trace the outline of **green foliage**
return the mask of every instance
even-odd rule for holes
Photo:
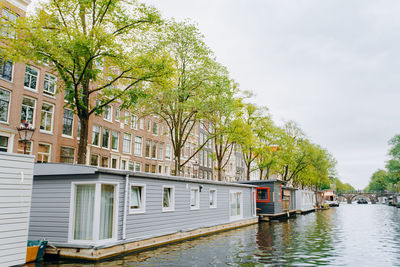
[[[390,186],[390,178],[388,174],[385,170],[377,170],[372,176],[370,180],[370,182],[367,188],[367,191],[372,192],[378,192],[388,190]]]

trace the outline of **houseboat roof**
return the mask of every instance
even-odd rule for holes
[[[278,182],[282,183],[286,183],[286,182],[281,180],[275,179],[271,179],[267,180],[258,180],[244,181],[239,183],[246,184],[258,184],[271,183]]]
[[[34,177],[41,176],[60,176],[83,175],[92,175],[100,173],[113,174],[121,176],[140,177],[144,178],[157,179],[169,180],[186,182],[207,184],[226,185],[236,186],[243,187],[256,187],[255,185],[239,183],[234,183],[218,181],[200,179],[196,178],[190,178],[177,176],[161,175],[143,172],[137,172],[125,170],[118,170],[114,169],[91,166],[82,165],[76,164],[54,163],[36,163],[34,167]]]

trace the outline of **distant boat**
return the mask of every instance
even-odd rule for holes
[[[357,204],[369,204],[367,203],[369,202],[364,199],[358,199],[357,202]]]

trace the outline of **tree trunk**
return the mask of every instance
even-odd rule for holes
[[[247,169],[246,178],[247,181],[250,181],[250,167],[251,163],[247,163],[246,165]]]
[[[89,122],[89,118],[85,116],[79,116],[81,128],[80,137],[80,139],[78,149],[78,157],[77,163],[80,164],[86,164],[87,153],[88,135]]]

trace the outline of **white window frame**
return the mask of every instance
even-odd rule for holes
[[[98,125],[94,124],[92,126],[92,136],[91,145],[95,147],[100,147],[101,145],[102,131],[102,127]],[[97,144],[93,144],[94,138],[94,127],[98,127],[99,130],[98,135],[98,140]]]
[[[141,136],[135,136],[134,145],[134,156],[141,157],[142,157],[143,146],[143,142],[144,138]],[[141,140],[140,147],[140,153],[136,153],[138,150],[139,152],[139,148],[137,151],[136,143],[137,145],[136,141],[136,138],[140,138]]]
[[[144,130],[144,118],[140,118],[139,121],[139,128],[142,130]]]
[[[99,154],[91,153],[89,156],[89,166],[95,166],[99,167],[100,165],[101,156]],[[97,164],[95,165],[91,165],[92,161],[91,163],[91,159],[92,155],[98,156],[97,157]]]
[[[121,111],[120,108],[116,108],[115,111],[115,121],[120,122]]]
[[[131,123],[130,128],[133,129],[137,130],[138,128],[138,117],[135,115],[131,115]]]
[[[38,153],[37,159],[39,159],[39,156],[47,155],[48,157],[48,159],[47,163],[51,162],[51,147],[52,145],[48,143],[39,142],[38,145],[38,150],[37,155]],[[49,151],[48,154],[41,152],[39,152],[39,146],[41,145],[47,146],[49,147]]]
[[[49,95],[54,97],[55,94],[57,89],[57,77],[51,74],[47,73],[45,73],[44,81],[43,86],[43,92],[45,95]],[[45,90],[45,85],[46,81],[49,82],[51,78],[54,78],[54,92],[52,92]],[[48,79],[45,77],[47,77],[51,77]]]
[[[38,86],[40,78],[40,70],[38,68],[34,67],[31,65],[27,65],[25,66],[24,79],[24,83],[25,83],[26,68],[28,67],[33,69],[37,71],[36,84],[36,85],[35,89],[29,88],[31,87],[26,87],[25,84],[24,85],[24,89],[35,92],[38,92]],[[32,74],[27,74],[30,75]],[[31,78],[30,81],[31,83]]]
[[[124,132],[123,136],[123,140],[121,141],[123,141],[122,152],[125,154],[131,154],[132,152],[132,136],[134,136],[130,133],[128,133]],[[130,142],[129,147],[129,151],[128,153],[125,149],[125,135],[130,135]]]
[[[7,124],[9,124],[9,118],[11,103],[12,95],[12,91],[6,89],[2,87],[0,87],[0,90],[3,90],[8,92],[9,94],[8,104],[7,111],[6,121],[0,121],[0,123]]]
[[[142,163],[138,162],[134,162],[134,171],[136,171],[136,166],[139,166],[139,171],[137,172],[141,172],[142,170]]]
[[[112,130],[111,132],[110,139],[110,146],[112,151],[114,151],[118,152],[119,150],[120,134],[120,133],[121,132]],[[115,150],[113,147],[113,133],[117,133],[118,138],[117,139],[117,147]]]
[[[34,101],[33,114],[32,122],[29,124],[34,125],[35,125],[36,118],[37,104],[37,99],[24,95],[23,94],[21,105],[21,117],[22,117],[22,107],[25,106],[31,108],[33,107],[25,105],[23,103],[23,99],[26,98]],[[21,119],[20,117],[21,121],[22,121],[22,118]]]
[[[73,137],[74,129],[74,120],[75,122],[73,110],[66,108],[64,108],[63,111],[63,125],[64,126],[64,120],[65,110],[66,110],[72,111],[72,120],[71,131],[71,135],[64,134],[63,131],[64,128],[63,126],[61,132],[62,132],[62,136],[65,137],[71,138]]]
[[[68,243],[78,244],[97,245],[106,244],[118,240],[119,210],[119,183],[111,182],[105,182],[101,181],[95,182],[81,181],[83,182],[71,182],[70,209],[69,217],[68,238]],[[75,213],[74,206],[75,208],[75,191],[76,185],[81,185],[79,184],[88,185],[95,184],[95,196],[94,207],[93,230],[93,236],[92,240],[74,240]],[[113,237],[109,239],[99,240],[100,222],[100,214],[101,186],[102,184],[109,185],[114,185],[114,198],[113,231]]]
[[[71,163],[67,163],[70,164],[74,164],[76,159],[76,149],[74,147],[66,146],[60,146],[60,163],[61,161],[61,152],[63,147],[65,148],[72,149],[73,151],[73,162]]]
[[[110,149],[111,144],[110,144],[112,140],[111,141],[111,137],[112,131],[111,130],[105,127],[103,127],[101,131],[101,148],[106,149],[106,150]],[[103,142],[104,138],[104,135],[105,131],[108,131],[107,146],[104,146]]]
[[[162,212],[170,212],[175,211],[175,187],[170,185],[164,185],[162,186],[161,197],[161,202]],[[170,207],[163,207],[163,203],[164,189],[166,188],[170,188],[171,190],[171,195],[170,199],[171,203]]]
[[[40,128],[42,125],[42,120],[43,112],[45,112],[46,116],[48,116],[48,114],[51,114],[51,120],[50,131],[48,131],[44,129],[40,129],[40,132],[44,133],[48,133],[52,134],[53,133],[54,123],[55,105],[51,103],[45,102],[42,103],[41,113],[40,116],[41,114]],[[45,105],[45,104],[53,107],[51,112],[46,111],[43,111],[43,105]]]
[[[200,208],[200,190],[199,186],[195,187],[191,187],[190,190],[190,199],[189,197],[190,210],[199,210]],[[197,201],[193,207],[191,201],[192,193],[193,192],[195,192]]]
[[[130,183],[129,190],[129,214],[138,214],[145,213],[146,211],[146,184],[136,183]],[[132,187],[141,187],[142,189],[142,193],[140,201],[141,201],[141,207],[139,208],[131,208],[131,191]]]
[[[215,208],[213,209],[217,208],[217,189],[213,188],[210,188],[209,191],[209,208]],[[212,204],[210,203],[211,197],[211,192],[214,192],[214,203]]]
[[[241,190],[229,190],[229,216],[231,221],[238,220],[242,219],[243,217],[243,191]],[[231,194],[238,194],[236,193],[240,193],[240,213],[239,215],[231,216]]]
[[[104,108],[104,112],[103,117],[105,121],[112,122],[113,110],[112,106],[110,105],[106,105]],[[106,112],[107,108],[109,108],[109,112],[107,113]],[[108,117],[106,117],[106,113],[107,115],[108,113]]]

